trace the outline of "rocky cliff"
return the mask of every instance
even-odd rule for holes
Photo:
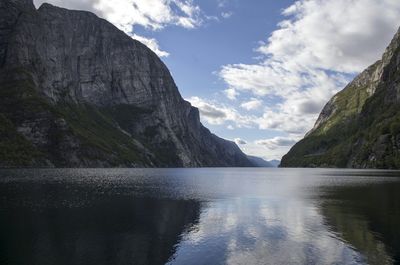
[[[0,166],[106,167],[122,166],[131,167],[155,166],[162,167],[230,166],[253,166],[247,158],[233,142],[223,140],[212,134],[200,123],[198,110],[183,100],[167,68],[157,56],[144,45],[128,36],[106,21],[88,12],[67,10],[44,3],[37,11],[31,0],[1,0],[0,5]]]
[[[400,29],[386,50],[382,58],[359,75],[348,85],[328,102],[322,111],[313,129],[282,158],[281,167],[339,167],[362,168],[400,168]]]

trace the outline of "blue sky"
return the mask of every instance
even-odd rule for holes
[[[400,2],[396,0],[278,0],[77,0],[48,0],[53,4],[67,8],[91,11],[108,20],[134,38],[146,44],[157,53],[168,66],[183,97],[199,108],[203,124],[219,136],[234,141],[247,153],[269,159],[280,159],[313,125],[324,104],[337,92],[343,88],[354,76],[379,58],[400,24]],[[34,0],[37,6],[46,1]]]
[[[222,65],[238,63],[255,63],[257,54],[253,51],[258,47],[259,40],[267,40],[268,33],[276,29],[276,25],[282,18],[281,13],[284,8],[290,5],[294,1],[272,1],[254,0],[251,5],[247,2],[238,0],[227,2],[224,6],[218,7],[216,0],[207,0],[200,3],[202,10],[209,15],[218,17],[219,21],[211,20],[205,22],[203,26],[195,29],[187,29],[180,27],[172,26],[160,31],[149,31],[142,27],[138,27],[136,31],[139,35],[144,35],[158,40],[162,49],[168,51],[170,56],[162,58],[169,68],[183,97],[188,99],[194,96],[207,99],[214,99],[227,104],[231,103],[222,92],[227,86],[224,81],[216,75]],[[220,136],[228,139],[243,138],[247,140],[256,140],[281,134],[276,132],[271,132],[254,128],[249,129],[239,128],[235,130],[229,130],[224,126],[210,124],[205,121],[207,127]],[[221,13],[228,13],[232,15],[228,18],[221,18]],[[240,102],[238,98],[234,105]]]

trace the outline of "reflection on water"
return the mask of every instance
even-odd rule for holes
[[[0,264],[246,264],[399,264],[400,242],[400,179],[397,172],[340,170],[302,169],[109,169],[65,170],[0,170]]]
[[[368,263],[373,264],[390,264],[394,263],[398,264],[400,260],[400,190],[400,182],[384,182],[371,185],[364,185],[333,187],[326,187],[324,195],[321,201],[321,211],[328,225],[335,231],[337,231],[342,238],[357,249],[367,257]]]
[[[215,203],[201,215],[200,222],[195,230],[185,235],[170,264],[290,264],[326,264],[345,263],[352,264],[363,261],[362,257],[348,246],[340,241],[333,238],[322,224],[321,217],[315,208],[294,201],[280,202],[261,202],[250,199],[238,199],[235,201]]]

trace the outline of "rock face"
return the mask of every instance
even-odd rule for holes
[[[123,166],[193,167],[198,166],[252,166],[252,164],[234,143],[219,138],[211,133],[200,123],[198,110],[183,100],[167,68],[157,56],[144,45],[128,36],[106,21],[88,12],[66,10],[44,3],[37,11],[31,0],[1,0],[0,8],[0,166],[106,167]]]
[[[362,168],[400,168],[400,29],[386,50],[382,58],[364,71],[340,92],[329,101],[322,111],[313,129],[282,158],[281,167],[339,167]]]

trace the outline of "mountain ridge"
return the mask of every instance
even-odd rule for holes
[[[45,4],[36,9],[31,0],[5,0],[0,3],[0,36],[3,41],[0,45],[0,137],[0,148],[0,166],[111,167],[186,167],[209,166],[254,166],[234,143],[217,137],[200,123],[199,111],[182,98],[168,69],[158,56],[143,44],[133,39],[105,20],[87,11],[73,11]]]
[[[400,29],[395,35],[383,54],[382,59],[374,63],[360,74],[341,91],[334,96],[325,106],[315,124],[314,128],[282,158],[281,167],[337,167],[360,168],[387,168],[396,169],[400,168],[400,91],[399,87],[400,81]]]

